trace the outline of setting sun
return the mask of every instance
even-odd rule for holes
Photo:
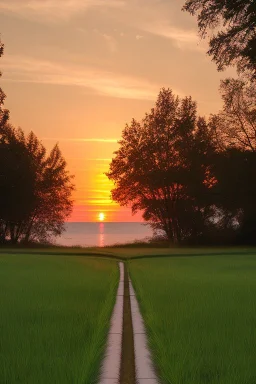
[[[105,214],[103,213],[99,213],[98,218],[99,216],[99,221],[104,221],[105,219]]]

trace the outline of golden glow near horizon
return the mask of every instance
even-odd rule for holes
[[[99,221],[104,221],[105,219],[105,214],[101,212],[100,214],[99,212],[98,219],[99,217]]]

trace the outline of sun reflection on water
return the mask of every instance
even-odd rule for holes
[[[104,224],[105,223],[101,222],[99,224],[99,239],[98,243],[99,247],[104,247],[105,241],[104,241],[105,239],[104,228]]]

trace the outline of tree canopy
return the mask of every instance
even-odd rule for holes
[[[63,232],[65,221],[71,213],[73,204],[72,197],[73,186],[72,177],[66,169],[66,163],[57,144],[56,144],[48,155],[45,148],[32,131],[27,137],[21,129],[17,130],[7,124],[0,129],[0,181],[1,185],[0,194],[0,211],[1,233],[2,243],[9,239],[13,242],[34,240],[35,241],[47,241],[53,236],[59,235]]]
[[[199,30],[202,37],[206,37],[209,30],[217,30],[210,38],[210,48],[208,53],[217,64],[218,70],[222,70],[228,66],[232,65],[236,65],[240,73],[248,73],[251,79],[256,80],[256,4],[255,0],[186,0],[183,10],[187,11],[193,15],[197,15],[198,25]]]
[[[251,83],[246,83],[239,79],[228,79],[221,81],[220,90],[224,104],[222,110],[217,114],[211,116],[211,125],[216,134],[219,144],[223,147],[240,148],[244,150],[256,151],[256,91],[255,86]]]
[[[224,110],[228,117],[223,118],[223,125],[229,134],[230,143],[219,126],[214,125],[216,118],[213,117],[209,123],[203,118],[197,115],[196,103],[189,96],[181,99],[173,94],[170,89],[161,89],[154,108],[140,121],[132,120],[123,131],[118,150],[114,154],[107,176],[115,183],[111,197],[121,205],[130,206],[133,212],[141,211],[144,219],[155,230],[163,231],[171,243],[191,243],[250,242],[256,241],[256,216],[254,198],[256,190],[256,179],[255,175],[256,155],[253,144],[251,148],[248,141],[243,147],[237,137],[243,134],[240,118],[236,115],[254,116],[252,96],[248,89],[239,88],[240,82],[222,82],[223,97],[225,101]],[[236,93],[238,87],[239,92],[243,92],[244,102],[238,102],[239,98]],[[254,133],[253,128],[248,118],[248,131],[250,136]]]
[[[213,182],[211,172],[210,159],[212,148],[208,136],[207,125],[204,118],[197,118],[196,103],[189,97],[182,99],[174,95],[170,89],[161,89],[155,106],[140,123],[133,119],[130,125],[126,126],[122,135],[122,139],[119,143],[120,147],[112,161],[107,176],[115,183],[115,187],[112,191],[112,198],[122,205],[130,205],[134,213],[141,209],[145,220],[150,222],[153,228],[163,230],[171,242],[179,242],[189,237],[200,233],[205,213],[200,205],[204,205],[205,195]]]

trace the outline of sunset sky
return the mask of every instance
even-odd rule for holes
[[[0,67],[3,74],[1,85],[7,96],[6,107],[10,109],[12,123],[16,126],[20,126],[27,132],[33,130],[49,150],[57,141],[68,164],[69,171],[74,174],[76,187],[74,211],[69,221],[98,221],[100,213],[105,213],[105,221],[141,221],[141,215],[132,216],[129,208],[121,208],[110,200],[111,185],[105,174],[126,122],[130,122],[133,117],[139,119],[152,107],[161,87],[168,87],[181,96],[190,95],[198,102],[199,113],[206,116],[219,110],[222,105],[218,90],[220,79],[227,76],[232,72],[218,73],[215,66],[206,54],[208,44],[197,37],[196,19],[180,10],[185,0],[0,0],[0,8],[1,38],[5,45],[5,53],[0,62]]]

